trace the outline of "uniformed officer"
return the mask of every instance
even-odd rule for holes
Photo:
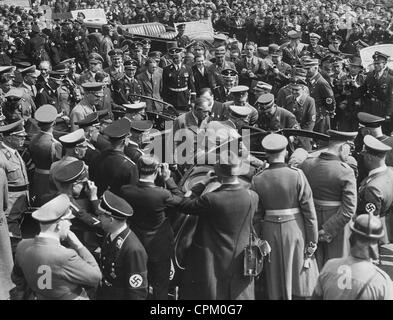
[[[330,118],[334,116],[335,108],[336,108],[334,96],[333,91],[330,85],[322,76],[318,71],[318,67],[319,63],[318,60],[310,59],[305,62],[304,66],[307,70],[308,83],[309,83],[310,96],[315,99],[316,113],[316,122],[314,127],[314,131],[322,133],[326,133],[330,128]]]
[[[34,100],[37,94],[37,89],[35,85],[38,77],[40,75],[40,71],[36,70],[36,66],[34,65],[20,70],[20,72],[23,78],[23,82],[20,86],[26,90],[26,91],[31,97]]]
[[[276,131],[280,129],[287,128],[299,128],[299,125],[294,114],[286,109],[279,107],[275,104],[274,95],[270,93],[266,93],[268,94],[261,95],[256,102],[255,106],[258,111],[259,116],[258,117],[257,126],[261,129],[268,131]]]
[[[51,105],[42,105],[35,113],[35,118],[37,121],[40,132],[34,135],[29,145],[29,149],[35,168],[32,193],[37,204],[41,203],[41,196],[49,192],[49,171],[52,163],[60,159],[62,154],[62,147],[59,141],[56,140],[53,135],[53,128],[58,114],[56,108]]]
[[[0,142],[0,165],[4,170],[7,176],[8,184],[8,199],[5,212],[7,219],[9,234],[14,253],[18,242],[22,239],[22,236],[20,226],[23,220],[24,214],[28,207],[29,203],[29,182],[25,164],[17,150],[23,146],[27,135],[23,127],[23,119],[7,125],[0,126],[0,132],[3,136],[3,141]]]
[[[108,54],[110,58],[111,64],[110,66],[104,69],[104,73],[105,72],[110,75],[111,82],[112,84],[114,80],[118,80],[122,78],[123,78],[124,74],[123,57],[123,51],[120,49],[114,49],[108,52]]]
[[[181,24],[177,25],[178,34],[172,39],[177,41],[177,43],[178,47],[185,48],[191,43],[191,42],[190,38],[186,35],[184,33],[186,26],[185,24]]]
[[[113,101],[119,105],[140,101],[140,97],[134,96],[134,94],[139,95],[143,95],[144,93],[142,85],[135,77],[138,66],[136,60],[126,60],[124,63],[124,72],[123,77],[113,81],[112,85],[113,91]]]
[[[66,74],[65,72],[53,71],[49,71],[49,79],[38,92],[35,100],[38,107],[48,104],[52,105],[56,107],[58,113],[68,117],[70,110],[69,105],[65,107],[64,104],[60,103],[58,90],[62,84]]]
[[[41,233],[33,239],[25,239],[18,245],[12,277],[21,298],[27,298],[26,290],[31,289],[38,300],[88,300],[86,289],[97,287],[102,277],[99,267],[92,255],[69,228],[72,224],[70,220],[75,217],[71,214],[69,196],[62,194],[45,204],[36,211],[31,214],[40,224]],[[62,246],[60,241],[65,241],[69,247]]]
[[[89,68],[83,72],[81,74],[79,78],[77,83],[80,85],[84,84],[86,82],[96,82],[95,77],[96,73],[100,71],[102,71],[102,66],[104,62],[104,61],[103,57],[99,54],[95,52],[93,52],[89,54],[88,58],[89,64]]]
[[[128,228],[127,223],[127,219],[133,215],[133,208],[123,199],[109,191],[105,191],[101,199],[99,207],[99,217],[103,228],[107,233],[102,245],[101,250],[100,266],[103,274],[103,280],[97,292],[97,300],[143,300],[147,298],[148,293],[147,270],[147,256],[146,251],[138,238],[133,231]]]
[[[257,122],[258,118],[258,111],[252,106],[248,103],[248,95],[249,87],[241,85],[242,86],[236,86],[232,87],[229,91],[231,95],[232,99],[232,100],[223,103],[223,114],[220,118],[225,120],[229,105],[234,105],[243,107],[251,109],[251,112],[249,116],[246,120],[247,124],[251,126],[255,124]]]
[[[260,96],[263,94],[271,93],[271,91],[273,87],[272,85],[262,81],[256,81],[252,89],[252,95],[250,95],[249,101],[251,105],[254,105]]]
[[[130,227],[138,237],[145,248],[148,256],[148,282],[152,289],[152,299],[168,300],[169,279],[174,238],[172,229],[168,220],[167,215],[168,208],[173,208],[180,204],[182,200],[182,193],[174,181],[171,177],[171,173],[167,164],[160,164],[156,158],[145,155],[138,159],[138,168],[140,175],[137,185],[126,185],[121,188],[120,194],[129,204],[133,206],[134,214],[130,219]],[[165,184],[165,189],[154,184],[157,177],[163,180]]]
[[[80,160],[76,159],[67,163],[65,161],[57,166],[53,174],[53,178],[60,194],[65,194],[70,198],[72,211],[76,218],[71,228],[71,229],[88,249],[93,252],[100,246],[100,241],[96,233],[102,233],[101,224],[97,216],[98,208],[97,188],[93,182],[88,180],[88,171],[84,162]]]
[[[259,195],[259,217],[262,224],[262,237],[271,245],[271,255],[265,269],[265,275],[267,282],[267,297],[274,300],[281,299],[290,300],[294,298],[306,298],[311,296],[317,280],[318,270],[314,255],[317,247],[318,237],[317,219],[310,186],[303,172],[299,169],[288,166],[285,162],[288,142],[287,137],[273,133],[266,136],[262,141],[262,146],[267,155],[270,166],[253,177],[251,188]]]
[[[76,122],[83,120],[87,116],[92,113],[96,111],[96,108],[102,105],[104,95],[103,90],[103,84],[98,82],[89,82],[82,85],[84,92],[84,96],[82,100],[72,109],[70,115],[70,119],[71,131],[74,131],[79,128]]]
[[[342,258],[329,260],[321,271],[312,298],[314,300],[393,300],[393,287],[392,282],[388,274],[375,265],[372,261],[378,259],[378,242],[384,235],[384,231],[383,226],[379,218],[369,214],[365,214],[356,218],[355,222],[349,227],[352,231],[350,238],[351,248],[350,255]]]
[[[124,108],[124,112],[125,112],[124,118],[130,120],[128,121],[137,120],[144,120],[146,117],[146,102],[139,102],[135,103],[131,103],[123,104],[122,107]]]
[[[121,187],[126,184],[135,184],[138,179],[138,173],[137,168],[134,162],[124,155],[124,149],[126,142],[130,134],[130,129],[131,125],[129,119],[122,119],[114,122],[104,129],[103,133],[108,137],[111,144],[111,147],[101,152],[99,156],[94,159],[89,170],[91,178],[96,184],[98,188],[98,196],[102,195],[105,190],[109,188],[113,193],[118,193]]]
[[[316,33],[313,32],[309,34],[310,44],[304,47],[303,52],[303,54],[308,54],[311,58],[316,59],[322,59],[326,54],[327,49],[317,43],[321,40],[321,36]]]
[[[181,108],[179,109],[185,110],[188,108],[191,96],[196,94],[193,73],[191,67],[187,66],[182,63],[183,57],[183,51],[181,48],[177,48],[172,58],[173,62],[174,63],[164,68],[163,73],[163,85],[162,94],[164,101],[165,101],[171,104],[176,108]]]
[[[355,213],[357,201],[356,180],[353,169],[345,162],[349,156],[352,142],[358,132],[342,132],[329,130],[330,139],[327,151],[323,152],[317,157],[310,157],[303,162],[300,166],[309,181],[312,191],[317,214],[319,237],[319,245],[316,256],[319,268],[323,267],[327,260],[340,257],[346,254],[348,236],[344,231],[347,224]]]
[[[71,133],[59,137],[59,140],[62,145],[62,153],[63,155],[61,159],[52,163],[50,167],[49,173],[50,187],[50,192],[56,192],[57,189],[54,183],[53,178],[58,170],[63,167],[72,162],[80,159],[84,159],[86,152],[87,148],[87,144],[84,131],[83,129],[79,129]]]
[[[280,88],[286,85],[289,81],[291,75],[292,69],[291,65],[287,63],[282,61],[282,56],[283,56],[281,48],[276,44],[270,44],[269,47],[269,53],[271,57],[271,63],[266,68],[266,74],[264,78],[267,82],[272,84],[273,88],[271,93],[276,94]]]
[[[153,127],[152,121],[148,120],[132,120],[131,123],[131,136],[126,146],[124,151],[125,155],[131,159],[136,164],[138,160],[143,154],[144,156],[144,151],[142,150],[143,144],[149,142],[147,139],[149,132]]]
[[[100,45],[99,52],[104,59],[103,63],[107,66],[109,66],[111,61],[110,59],[109,52],[114,49],[114,45],[112,41],[111,37],[113,37],[113,28],[110,24],[106,24],[102,26],[102,33],[104,37],[101,41]]]
[[[390,75],[386,64],[389,56],[383,53],[376,51],[373,56],[374,64],[374,70],[368,73],[364,85],[361,89],[361,94],[364,94],[363,105],[364,106],[363,111],[385,118],[387,120],[382,127],[384,134],[390,135],[393,129],[392,123],[393,103],[393,76]]]
[[[243,187],[240,183],[238,177],[241,173],[243,168],[243,162],[233,151],[221,153],[218,161],[214,168],[215,174],[220,186],[213,192],[202,193],[212,179],[213,173],[209,172],[200,182],[193,186],[191,197],[185,198],[181,206],[181,212],[198,216],[198,222],[193,240],[185,259],[185,271],[182,276],[179,292],[180,299],[194,299],[213,300],[228,299],[233,300],[254,299],[254,279],[244,275],[244,268],[243,253],[244,249],[249,242],[253,217],[258,205],[258,197],[256,193]]]
[[[238,81],[238,73],[237,71],[233,69],[228,68],[221,71],[221,74],[223,81],[222,85],[217,85],[214,89],[213,87],[213,92],[214,96],[217,101],[222,102],[230,101],[231,98],[230,93],[230,89],[237,85]]]
[[[386,229],[386,224],[385,219],[386,215],[391,213],[391,209],[393,202],[393,170],[391,167],[387,167],[385,162],[386,154],[392,150],[392,148],[370,135],[366,135],[364,138],[364,144],[363,159],[365,167],[368,172],[368,175],[360,184],[358,192],[358,200],[357,215],[365,214],[372,214],[380,217],[385,230],[385,235],[381,240],[382,243],[388,243],[388,235]]]

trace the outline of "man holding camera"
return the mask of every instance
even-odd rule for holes
[[[164,300],[168,299],[169,280],[174,238],[172,228],[167,217],[168,209],[173,208],[179,204],[183,200],[183,195],[176,184],[171,177],[171,173],[167,163],[160,164],[155,157],[144,155],[138,159],[139,180],[137,185],[126,185],[121,188],[120,194],[127,202],[133,206],[134,214],[130,219],[130,227],[138,237],[145,248],[148,256],[147,268],[148,270],[148,282],[153,291],[152,294],[152,299]],[[156,186],[155,181],[158,178],[164,182],[165,188]]]

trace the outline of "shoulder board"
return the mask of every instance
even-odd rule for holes
[[[128,162],[129,162],[133,165],[135,165],[135,164],[131,159],[124,155],[122,155],[124,159]]]
[[[351,167],[346,163],[342,161],[340,161],[340,163],[344,168],[351,169]]]
[[[11,154],[8,149],[4,148],[2,148],[0,149],[8,161],[9,160],[11,159]]]
[[[267,167],[268,168],[264,168],[257,172],[254,176],[255,177],[261,174],[267,169],[269,168]]]

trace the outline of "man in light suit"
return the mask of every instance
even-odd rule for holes
[[[161,94],[163,85],[162,80],[162,69],[159,71],[157,62],[153,59],[149,58],[145,64],[146,68],[143,72],[139,74],[136,78],[141,85],[145,96],[151,97],[155,99],[162,100]],[[146,99],[146,107],[147,111],[163,111],[163,106],[162,104],[152,100]]]
[[[256,50],[256,45],[252,42],[247,42],[245,46],[245,55],[236,63],[236,68],[239,73],[239,84],[244,85],[251,87],[252,80],[261,80],[265,73],[268,66],[263,60],[255,56],[254,54]]]

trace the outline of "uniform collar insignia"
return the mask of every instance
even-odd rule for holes
[[[119,237],[116,242],[116,246],[119,250],[121,248],[124,241],[125,240],[121,237]]]

